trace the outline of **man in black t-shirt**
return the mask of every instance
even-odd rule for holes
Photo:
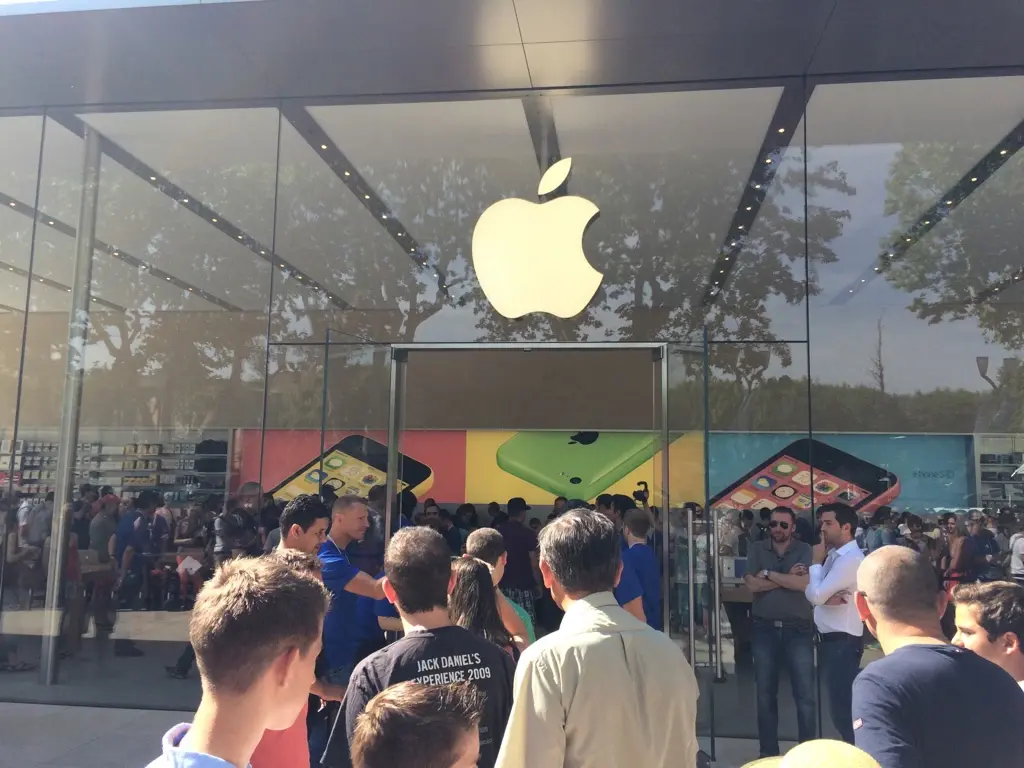
[[[322,764],[331,768],[350,765],[348,746],[353,735],[358,716],[377,693],[399,682],[411,681],[436,685],[463,682],[472,682],[485,697],[484,712],[479,724],[480,752],[479,765],[488,768],[494,765],[512,705],[514,662],[506,651],[451,623],[447,609],[447,598],[452,579],[449,547],[439,533],[425,526],[401,529],[391,540],[385,556],[384,594],[398,609],[405,631],[403,638],[366,658],[355,667],[340,711],[332,730]]]
[[[947,594],[940,590],[931,561],[917,551],[902,546],[884,546],[869,554],[858,570],[855,602],[861,618],[879,641],[886,657],[867,666],[853,683],[852,714],[856,746],[870,754],[883,768],[963,768],[974,765],[989,768],[1019,768],[1024,765],[1024,696],[1014,680],[1000,668],[968,650],[947,644],[939,621],[947,606]]]

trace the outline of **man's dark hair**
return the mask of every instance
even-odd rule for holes
[[[98,493],[100,498],[107,495],[114,495],[113,487],[109,485],[105,485],[101,487]]]
[[[466,541],[466,555],[479,559],[494,567],[506,551],[506,547],[503,535],[495,529],[487,528],[480,528],[470,533]]]
[[[948,521],[950,519],[957,520],[956,514],[951,512],[945,512],[940,517],[940,523],[944,526]]]
[[[858,571],[858,589],[863,592],[870,606],[889,619],[909,624],[919,620],[936,618],[937,600],[939,584],[931,559],[912,548],[889,546],[881,548],[867,556]]]
[[[428,526],[405,527],[395,533],[385,553],[384,572],[397,595],[398,606],[406,613],[423,613],[438,607],[447,608],[448,588],[451,572],[451,553],[443,536]]]
[[[742,520],[752,522],[754,518],[753,510],[749,509],[745,509],[740,513],[740,517]]]
[[[612,522],[603,515],[585,510],[573,510],[551,522],[539,533],[540,557],[547,564],[558,583],[570,594],[588,594],[613,590],[617,580],[621,557],[621,541]]]
[[[367,500],[372,503],[376,503],[385,500],[387,493],[387,485],[377,485],[372,487],[371,487],[367,495]]]
[[[631,509],[636,508],[636,502],[632,497],[622,494],[615,494],[612,498],[613,500],[612,507],[620,516],[624,517],[626,513]]]
[[[439,507],[439,515],[440,519],[448,521],[452,521],[452,514],[448,509],[443,507]]]
[[[610,494],[602,494],[596,497],[596,503],[597,507],[601,508],[608,509],[612,508],[613,504],[613,496]]]
[[[785,514],[790,516],[793,528],[795,528],[797,519],[795,512],[791,508],[783,506],[778,506],[770,511],[771,515],[778,514]]]
[[[763,522],[769,521],[771,516],[772,510],[766,508],[762,508],[759,513],[760,520]]]
[[[555,497],[554,502],[556,504],[560,501],[564,503],[568,503],[568,498],[564,496],[559,496]]]
[[[445,686],[423,685],[413,682],[402,682],[387,688],[375,696],[358,716],[352,738],[351,753],[353,768],[398,768],[402,766],[415,766],[419,768],[450,768],[459,757],[459,747],[464,738],[478,727],[484,711],[484,696],[472,683],[464,682]]]
[[[289,501],[280,516],[279,522],[282,536],[287,535],[293,525],[298,525],[303,532],[308,531],[319,518],[330,520],[331,514],[330,510],[317,494],[300,494]]]
[[[858,520],[856,512],[848,505],[840,502],[834,502],[822,505],[817,512],[819,519],[821,515],[826,512],[830,512],[834,513],[836,520],[840,527],[849,526],[851,535],[855,534],[858,524]]]
[[[962,584],[954,588],[952,596],[956,605],[967,605],[976,609],[978,623],[985,631],[991,643],[1006,633],[1012,633],[1017,636],[1020,650],[1024,654],[1024,586],[1008,581]]]
[[[890,507],[886,506],[881,506],[876,511],[872,517],[870,523],[872,525],[880,525],[888,521],[892,516],[892,511]]]
[[[155,490],[143,490],[135,500],[135,507],[140,510],[147,510],[159,508],[161,501],[161,497]]]

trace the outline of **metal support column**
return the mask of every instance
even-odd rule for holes
[[[661,475],[661,509],[660,516],[662,523],[662,574],[662,614],[664,631],[670,635],[671,611],[670,536],[670,463],[671,437],[669,433],[669,380],[670,348],[667,344],[655,352],[656,402],[660,410],[658,417],[658,430],[660,435]]]
[[[401,509],[395,509],[397,498],[401,490],[401,469],[399,465],[399,444],[404,402],[405,369],[408,353],[405,349],[392,348],[390,380],[390,399],[387,447],[388,451],[387,464],[387,494],[386,498],[384,542],[386,549],[390,541],[393,517],[397,514],[401,515]]]
[[[68,535],[68,516],[64,511],[72,500],[85,365],[86,348],[89,326],[90,292],[98,198],[101,155],[101,137],[95,130],[86,126],[84,134],[84,160],[72,282],[65,380],[63,391],[53,518],[45,603],[41,674],[43,685],[55,684],[57,673],[57,650],[61,620],[60,599]]]

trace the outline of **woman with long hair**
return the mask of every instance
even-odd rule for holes
[[[455,584],[449,596],[449,615],[455,624],[506,650],[517,661],[519,657],[519,651],[501,619],[490,568],[487,564],[474,558],[464,557],[453,561],[452,570],[455,575]]]

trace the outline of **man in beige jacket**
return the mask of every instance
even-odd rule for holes
[[[515,676],[514,701],[496,765],[500,768],[595,768],[609,766],[694,767],[697,757],[696,719],[698,691],[695,676],[678,647],[670,639],[621,609],[612,593],[621,572],[621,543],[613,524],[603,516],[586,510],[573,510],[551,523],[540,534],[540,568],[544,584],[565,614],[559,630],[539,640],[522,654]]]

